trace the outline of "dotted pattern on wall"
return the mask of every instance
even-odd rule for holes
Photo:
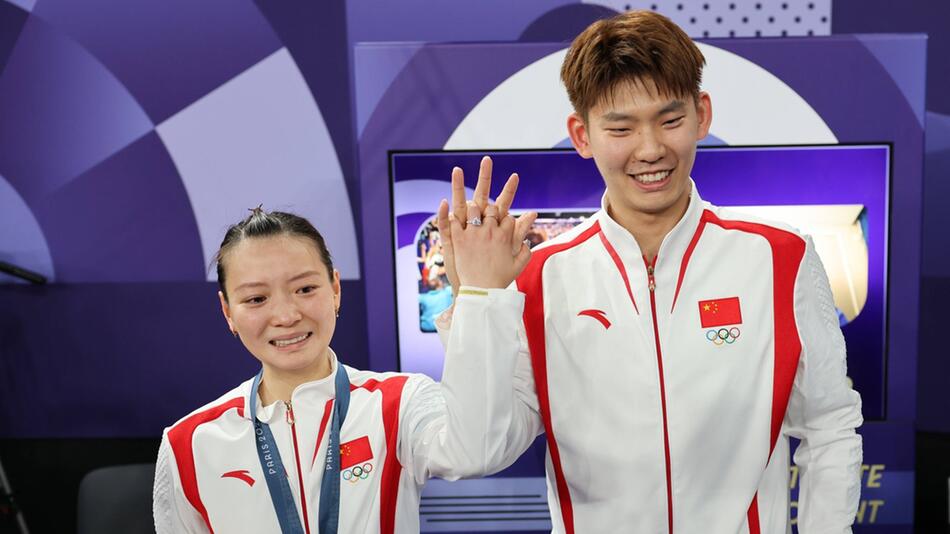
[[[832,0],[690,0],[649,0],[645,2],[632,2],[628,0],[608,0],[598,1],[584,0],[584,3],[603,5],[619,11],[635,9],[650,9],[669,17],[693,38],[814,36],[831,34],[831,16]]]

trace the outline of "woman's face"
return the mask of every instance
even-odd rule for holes
[[[306,378],[327,371],[329,358],[328,346],[334,331],[341,290],[338,270],[330,277],[315,245],[306,238],[283,235],[279,236],[243,239],[225,254],[227,300],[219,293],[223,313],[232,331],[236,331],[245,347],[272,373]]]

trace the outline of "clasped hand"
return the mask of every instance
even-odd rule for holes
[[[530,249],[524,241],[527,233],[537,216],[534,212],[525,213],[515,219],[508,211],[518,187],[519,175],[512,173],[494,204],[489,199],[492,169],[492,159],[486,155],[481,161],[478,180],[472,199],[466,200],[463,170],[456,166],[452,172],[452,211],[447,200],[443,199],[440,204],[438,214],[438,225],[442,243],[446,273],[454,293],[463,285],[487,288],[507,288],[526,266],[530,257]]]

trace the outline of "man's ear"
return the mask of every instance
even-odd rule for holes
[[[218,294],[221,307],[222,313],[225,318],[229,328],[232,333],[235,333],[236,331],[232,321],[230,311],[229,304],[223,292],[219,291]]]
[[[712,119],[712,108],[710,95],[706,92],[700,92],[696,104],[697,117],[698,121],[697,137],[697,141],[706,137],[710,130]]]
[[[588,127],[585,121],[577,112],[573,112],[568,116],[567,123],[568,132],[573,146],[579,155],[585,159],[589,159],[593,156],[590,146]]]

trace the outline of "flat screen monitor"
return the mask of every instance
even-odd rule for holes
[[[839,321],[847,343],[849,376],[862,396],[865,420],[879,420],[885,417],[888,204],[891,146],[886,144],[793,146],[699,147],[692,175],[701,196],[712,203],[790,225],[811,236],[829,276]],[[450,198],[450,169],[459,165],[464,171],[469,197],[475,184],[480,158],[486,153],[494,159],[493,196],[499,193],[507,175],[517,171],[522,179],[512,212],[534,210],[540,214],[528,238],[533,246],[546,241],[582,222],[600,207],[605,184],[592,160],[585,160],[569,149],[500,151],[394,151],[389,154],[392,192],[393,235],[399,367],[404,372],[422,372],[439,380],[444,354],[432,320],[451,304],[451,289],[445,276],[440,239],[433,216],[441,198]]]

